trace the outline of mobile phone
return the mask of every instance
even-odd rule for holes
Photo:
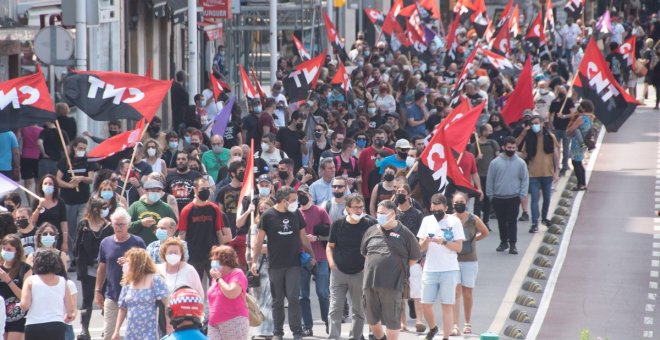
[[[428,236],[430,238],[432,238],[436,235],[433,233],[429,233]]]

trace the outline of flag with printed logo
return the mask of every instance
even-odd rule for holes
[[[101,143],[89,152],[87,156],[89,161],[97,161],[111,156],[125,150],[125,149],[134,147],[140,140],[141,136],[142,136],[145,123],[144,119],[141,119],[136,125],[133,130],[126,131],[114,136],[112,136]]]
[[[0,132],[3,132],[22,128],[34,124],[38,124],[50,121],[54,121],[56,118],[54,106],[43,74],[40,66],[37,66],[37,72],[31,75],[13,79],[0,83]]]

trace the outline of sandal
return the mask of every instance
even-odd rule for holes
[[[458,327],[458,325],[454,325],[454,326],[450,334],[450,336],[459,336],[461,335],[460,331]]]
[[[472,324],[466,323],[463,330],[463,334],[472,334],[472,330],[471,325]]]
[[[426,331],[426,325],[425,325],[422,323],[417,323],[415,327],[416,327],[416,332],[418,333],[422,333]]]

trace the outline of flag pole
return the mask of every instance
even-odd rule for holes
[[[578,70],[573,78],[571,82],[571,84],[568,89],[567,89],[565,98],[559,111],[558,110],[558,114],[563,112],[563,110],[567,101],[569,97],[569,93],[572,89],[574,85],[575,80],[576,80],[579,73],[579,70]]]
[[[411,168],[406,175],[406,179],[407,179],[412,175],[413,171],[414,173],[418,168],[419,159],[418,161],[417,159]]]
[[[149,126],[150,122],[147,122],[144,126],[137,143],[134,146],[132,155],[126,175],[124,179],[124,182],[120,196],[123,197],[123,196],[125,192],[128,181],[129,180],[130,170],[133,166],[137,150],[141,140]]]
[[[60,140],[62,144],[65,157],[72,177],[76,176],[75,175],[75,171],[74,173],[72,165],[70,158],[68,154],[67,147],[66,143],[63,137],[62,131],[58,120],[56,118],[55,122],[59,136]],[[75,189],[78,193],[79,189],[78,186],[77,185]]]
[[[18,183],[16,183],[20,189],[21,189],[26,193],[38,200],[39,200],[43,199],[36,194],[22,185]]]
[[[474,130],[475,141],[476,147],[479,155],[481,155],[481,150],[479,142],[479,137],[477,132],[475,131]]]

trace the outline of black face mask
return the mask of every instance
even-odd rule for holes
[[[210,195],[210,190],[208,189],[203,189],[198,192],[198,198],[203,201],[207,201],[209,199]]]
[[[26,228],[29,224],[28,219],[17,219],[15,222],[16,226],[20,229],[22,229]]]
[[[466,211],[466,207],[467,208],[465,203],[455,203],[454,206],[455,211],[458,213],[462,213]]]
[[[390,181],[394,180],[394,174],[388,173],[386,174],[385,174],[383,178],[385,182],[386,181]]]
[[[314,132],[314,137],[317,138],[317,139],[322,137],[323,133],[321,132]]]
[[[289,176],[289,173],[286,171],[278,171],[278,175],[280,179],[285,180],[287,180]]]
[[[516,152],[515,150],[505,150],[505,154],[510,157],[514,156]]]
[[[396,194],[396,195],[395,199],[397,204],[404,204],[402,203],[406,202],[406,195],[402,194]]]
[[[304,206],[308,204],[310,200],[308,196],[306,195],[298,195],[298,201],[301,206]]]
[[[445,215],[445,211],[434,211],[433,214],[438,222],[439,222],[443,219]]]
[[[200,144],[201,143],[190,143],[190,145],[196,148],[199,148]]]
[[[161,127],[158,125],[151,125],[149,128],[151,133],[154,134],[156,134],[160,132]]]
[[[114,136],[118,134],[119,134],[120,131],[114,130],[109,130],[109,136]]]
[[[302,130],[303,128],[303,123],[297,123],[296,125],[296,129],[298,130]]]
[[[333,196],[336,198],[340,198],[344,196],[344,192],[334,192],[333,190]]]
[[[245,173],[243,172],[238,172],[236,176],[236,179],[241,182],[243,182]]]
[[[184,166],[177,166],[177,170],[181,172],[184,172],[188,170],[188,166],[186,165],[182,165]]]
[[[405,160],[407,158],[408,154],[407,152],[397,152],[397,154],[399,157],[400,158]]]
[[[383,147],[385,145],[385,141],[383,140],[377,139],[379,140],[375,140],[373,144],[378,147]]]
[[[498,121],[491,121],[490,124],[493,128],[500,126],[500,122]]]

